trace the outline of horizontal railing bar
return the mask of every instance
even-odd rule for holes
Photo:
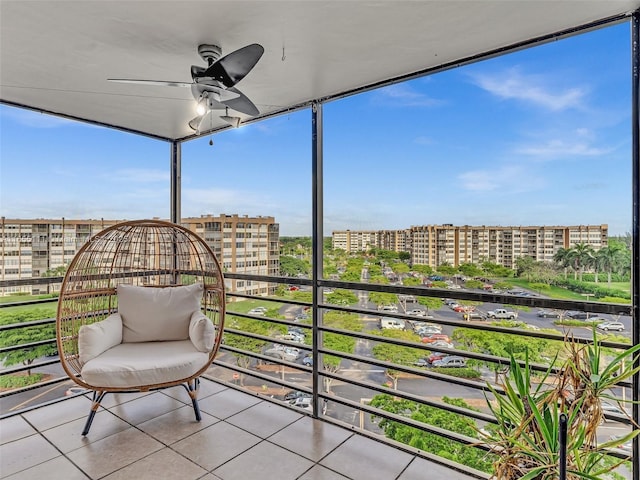
[[[56,364],[60,362],[59,357],[58,359],[40,362],[36,364],[33,364],[19,367],[9,368],[4,369],[0,371],[0,376],[13,374],[25,371],[32,370],[42,367]]]
[[[28,343],[16,345],[5,347],[0,348],[0,354],[24,349],[29,348],[37,347],[38,346],[51,344],[55,344],[57,340],[55,338],[48,340],[44,340]]]
[[[5,308],[21,306],[26,306],[38,304],[58,302],[58,297],[55,298],[39,299],[35,299],[18,302],[0,302],[0,309]]]
[[[0,393],[0,398],[8,397],[14,395],[41,388],[71,380],[68,376],[52,379],[34,384],[5,391]],[[14,412],[8,415],[4,415],[0,414],[0,419],[9,416],[14,415]],[[44,404],[37,404],[38,408]]]
[[[21,328],[25,328],[39,326],[47,325],[56,323],[56,318],[47,318],[49,319],[44,319],[25,322],[18,322],[0,326],[0,332],[10,330]]]

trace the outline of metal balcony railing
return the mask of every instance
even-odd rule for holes
[[[272,296],[266,297],[229,291],[224,343],[209,373],[218,381],[290,408],[301,408],[284,399],[292,392],[303,392],[312,396],[308,404],[300,403],[314,416],[378,439],[385,436],[380,423],[393,422],[450,440],[455,444],[485,452],[490,448],[474,437],[414,419],[405,411],[388,411],[371,403],[376,396],[385,395],[408,401],[407,405],[425,406],[444,411],[473,423],[480,429],[497,421],[481,403],[491,398],[490,385],[498,392],[502,391],[500,383],[494,381],[495,372],[509,364],[508,358],[471,350],[460,344],[453,348],[430,346],[420,341],[379,336],[379,317],[386,316],[410,323],[418,318],[403,311],[379,311],[365,300],[371,292],[392,293],[409,299],[422,296],[545,309],[587,311],[596,314],[631,315],[631,306],[625,305],[519,296],[486,292],[370,284],[366,283],[303,279],[227,273],[225,278],[268,284],[271,292],[281,284],[312,292],[311,301]],[[465,359],[483,373],[479,378],[460,378],[454,371],[425,369],[403,360],[401,356],[384,358],[385,348],[413,349],[425,353],[450,353]],[[448,330],[462,328],[474,331],[498,332],[506,337],[543,339],[551,343],[565,341],[563,333],[513,328],[481,322],[464,322],[460,314],[443,311],[427,321]],[[344,289],[355,293],[361,301],[355,306],[329,304],[323,301],[324,289]],[[0,371],[0,376],[12,375],[29,370],[36,371],[59,363],[58,358],[40,359],[29,365],[9,366]],[[68,380],[61,374],[42,383],[0,393],[0,399]],[[349,314],[358,319],[357,328],[323,322],[330,312]],[[0,326],[0,333],[54,324],[55,318]],[[46,344],[55,344],[55,338],[15,345],[6,345],[0,348],[0,354],[29,349]],[[243,306],[246,301],[264,306],[278,315],[249,314]],[[281,335],[292,328],[306,333],[304,343]],[[630,425],[629,418],[607,412],[606,417],[620,425]],[[479,478],[489,478],[488,474],[460,464],[460,470]],[[274,356],[273,348],[298,350],[306,354]],[[625,343],[606,341],[601,345],[623,351],[631,346]],[[418,447],[387,440],[396,447],[414,453],[421,451]],[[473,408],[447,402],[444,397],[465,399]],[[61,278],[37,279],[38,284],[59,283]],[[0,282],[0,287],[20,283],[33,284],[31,280]],[[549,365],[533,364],[533,371],[545,371]],[[581,343],[590,343],[591,337],[585,335],[574,340]],[[308,310],[308,319],[295,318],[303,309]],[[620,383],[622,389],[638,388],[634,383]],[[44,299],[21,303],[30,305],[53,301]],[[267,328],[257,329],[241,327],[258,323]],[[346,340],[344,348],[339,341],[327,342],[329,337]],[[0,304],[0,312],[4,309],[15,304]],[[625,457],[621,452],[612,452],[612,456]],[[637,469],[637,456],[631,459]]]

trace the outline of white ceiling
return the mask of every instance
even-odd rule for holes
[[[224,55],[253,42],[263,45],[266,52],[253,70],[236,86],[257,105],[263,116],[412,73],[435,68],[499,49],[640,9],[640,0],[541,0],[339,1],[241,1],[53,1],[0,0],[0,101],[126,129],[166,139],[183,139],[194,134],[187,122],[195,116],[195,104],[189,89],[108,82],[106,78],[138,78],[191,82],[190,65],[205,65],[197,53],[198,44],[209,43],[220,45]],[[215,129],[227,126],[216,117]]]

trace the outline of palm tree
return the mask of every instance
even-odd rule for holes
[[[564,279],[567,280],[567,271],[571,264],[571,250],[563,247],[560,247],[554,255],[553,260],[559,267],[563,269],[564,273]]]
[[[600,260],[603,270],[607,272],[607,277],[608,287],[611,287],[611,277],[613,272],[617,272],[623,269],[626,261],[626,248],[623,243],[615,242],[611,242],[610,244],[602,248],[597,252],[597,256]]]
[[[583,276],[584,270],[590,263],[594,255],[594,250],[592,246],[586,243],[582,242],[574,245],[572,249],[572,259],[575,270],[578,271],[579,278],[578,279],[581,283]]]

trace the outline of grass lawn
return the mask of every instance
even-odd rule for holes
[[[57,308],[57,300],[54,300],[51,302],[42,303],[30,305],[15,306],[0,308],[0,314],[7,313],[32,310],[36,309],[40,309],[51,313],[42,318],[53,318],[56,316]]]
[[[554,286],[549,286],[551,288],[536,292],[544,296],[555,299],[578,300],[584,301],[586,298],[578,293]],[[534,290],[529,286],[529,282],[524,279],[514,278],[506,279],[504,281],[512,284],[519,287],[524,288],[528,290]]]

